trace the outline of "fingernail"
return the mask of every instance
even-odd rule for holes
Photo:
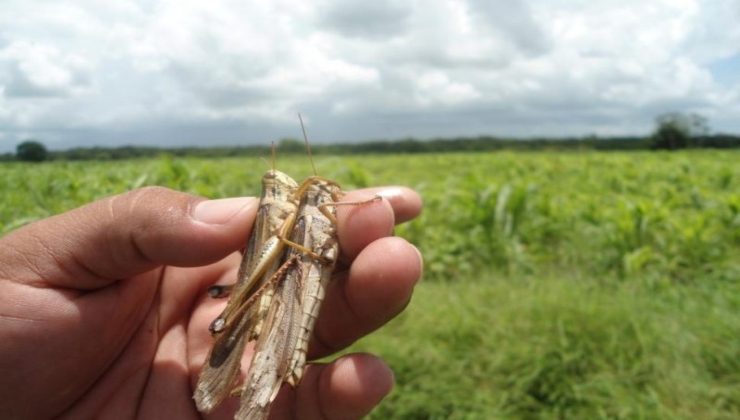
[[[420,281],[423,277],[424,269],[424,259],[422,254],[420,250],[415,245],[411,244],[415,251],[417,252],[419,260],[420,272],[418,281],[419,279]]]
[[[229,198],[203,201],[197,204],[192,211],[192,215],[194,219],[204,223],[213,224],[223,224],[228,223],[235,215],[255,204],[255,199],[250,197],[240,197],[238,198]]]
[[[399,197],[403,195],[403,191],[402,188],[396,187],[390,187],[377,192],[377,196],[378,195],[388,200],[390,200],[394,198]]]

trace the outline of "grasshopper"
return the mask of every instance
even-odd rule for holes
[[[339,246],[336,231],[336,207],[340,205],[356,205],[379,200],[380,196],[361,202],[338,202],[343,193],[337,183],[317,176],[309,177],[298,186],[289,176],[273,170],[263,177],[263,191],[255,229],[239,270],[238,280],[232,291],[229,287],[215,286],[208,293],[215,297],[231,292],[231,297],[224,312],[214,320],[209,328],[216,340],[200,375],[194,398],[199,411],[209,412],[229,395],[242,395],[236,419],[259,419],[268,417],[270,405],[284,382],[294,386],[301,380],[306,361],[307,346],[329,281],[339,254]],[[242,386],[232,390],[240,370],[240,360],[248,340],[257,339],[247,377]],[[303,132],[311,162],[310,150],[304,128]]]
[[[277,273],[281,278],[265,322],[265,333],[258,339],[241,398],[240,408],[235,419],[258,419],[267,418],[270,404],[285,381],[294,387],[300,381],[305,366],[307,346],[329,281],[338,257],[339,249],[336,233],[336,205],[357,203],[336,203],[341,194],[339,186],[335,182],[315,177],[306,180],[296,223],[290,238],[291,247],[284,258],[284,270]]]
[[[288,175],[272,169],[262,177],[262,193],[257,218],[237,275],[237,282],[232,286],[214,286],[209,289],[209,294],[213,297],[220,297],[230,293],[231,297],[225,310],[214,320],[209,328],[212,334],[217,337],[200,375],[194,396],[198,410],[208,413],[228,396],[240,371],[240,360],[247,341],[259,335],[271,295],[269,292],[258,294],[257,291],[263,290],[278,268],[280,256],[284,243],[277,238],[289,233],[294,222],[298,204],[296,197],[297,183]],[[245,306],[246,302],[254,301],[255,297],[260,299],[260,305]]]

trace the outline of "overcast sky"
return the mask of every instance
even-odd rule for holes
[[[536,136],[647,134],[657,114],[669,111],[699,112],[708,118],[712,131],[740,133],[740,0],[438,0],[204,1],[87,1],[0,0],[0,152],[11,151],[22,139],[37,138],[55,150],[76,146],[136,144],[165,145],[268,144],[272,140],[301,136],[296,113],[303,113],[313,142],[469,135]]]

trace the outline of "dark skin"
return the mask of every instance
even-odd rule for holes
[[[242,248],[253,224],[257,206],[255,197],[207,201],[199,197],[162,188],[144,188],[102,200],[29,225],[0,238],[0,418],[201,418],[192,399],[193,386],[213,340],[207,327],[227,302],[207,298],[205,291],[209,285],[233,283],[240,257],[236,250]],[[384,199],[364,205],[338,207],[338,231],[342,257],[330,286],[309,347],[309,360],[330,355],[386,323],[405,307],[422,270],[421,254],[410,243],[392,236],[393,225],[414,218],[422,209],[419,195],[405,187],[365,189],[348,193],[344,201],[363,201],[380,192]],[[368,354],[351,354],[325,364],[311,364],[296,390],[284,385],[273,407],[270,418],[343,419],[359,418],[371,411],[393,387],[393,373],[380,359]],[[232,418],[239,399],[232,398],[205,418]],[[242,366],[245,371],[249,359],[246,353]]]

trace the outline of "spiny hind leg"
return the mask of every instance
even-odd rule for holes
[[[283,263],[273,275],[262,284],[245,300],[238,305],[234,311],[227,316],[223,313],[213,320],[209,327],[209,331],[213,334],[221,333],[222,331],[231,326],[232,323],[237,321],[254,303],[258,299],[266,292],[272,288],[272,286],[285,277],[286,272],[292,265],[297,264],[299,260],[298,256],[293,256]]]

